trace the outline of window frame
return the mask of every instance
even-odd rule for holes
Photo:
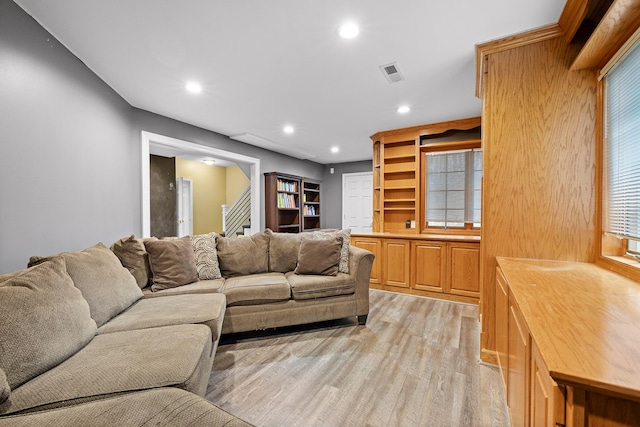
[[[481,139],[474,139],[472,140],[438,142],[428,143],[420,146],[419,152],[420,154],[420,185],[422,189],[420,192],[420,234],[440,234],[463,235],[481,235],[481,227],[474,228],[472,222],[465,222],[464,228],[429,227],[426,222],[426,194],[427,190],[426,181],[426,152],[438,152],[462,150],[477,149],[482,149]]]
[[[607,189],[606,166],[606,118],[606,73],[600,70],[601,78],[597,81],[596,104],[596,193],[597,198],[596,205],[597,255],[596,264],[630,278],[636,281],[640,281],[640,263],[637,257],[627,251],[628,239],[622,238],[608,234],[605,230],[606,218]],[[611,64],[607,64],[605,68],[607,72],[611,70]],[[619,52],[613,56],[623,57]]]

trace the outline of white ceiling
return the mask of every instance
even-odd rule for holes
[[[140,108],[230,136],[249,134],[251,140],[272,150],[326,164],[371,159],[370,135],[378,131],[480,115],[482,102],[474,97],[475,73],[475,44],[556,22],[566,1],[560,0],[246,0],[14,0],[129,103]],[[406,80],[395,84],[388,83],[378,67],[396,61]],[[348,41],[335,34],[338,26],[349,19],[360,24],[360,36]],[[183,90],[187,80],[199,80],[205,89],[197,96]],[[399,115],[395,110],[401,103],[411,106],[409,114]],[[286,123],[295,126],[295,134],[287,135],[281,130]],[[338,155],[330,152],[331,145],[340,147]]]

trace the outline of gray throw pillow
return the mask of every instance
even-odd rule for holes
[[[99,327],[129,307],[143,296],[142,292],[134,278],[122,264],[115,254],[100,242],[92,247],[76,252],[67,252],[59,254],[65,259],[67,271],[71,277],[75,286],[81,291],[83,296],[89,304],[91,316]],[[33,265],[49,258],[31,257],[29,265]]]
[[[0,322],[0,368],[6,376],[6,380],[10,389],[15,389],[35,377],[65,361],[89,342],[95,335],[97,330],[95,321],[91,318],[89,305],[65,269],[65,259],[59,256],[49,258],[41,263],[12,275],[0,283],[0,311],[2,318]]]
[[[217,237],[217,250],[222,276],[226,278],[260,273],[264,273],[268,271],[268,254],[269,236],[266,231],[255,234],[249,237],[239,237],[235,238]]]
[[[199,280],[211,280],[223,278],[222,277],[219,266],[216,245],[217,233],[212,232],[207,234],[193,236],[191,239],[195,258],[196,268]]]
[[[144,243],[149,256],[149,261],[153,276],[151,290],[155,292],[160,290],[178,287],[198,281],[194,252],[190,236],[174,239],[151,240]]]
[[[321,230],[313,232],[313,237],[317,239],[329,239],[334,237],[338,237],[342,238],[342,243],[340,255],[339,272],[344,273],[349,273],[349,259],[350,237],[351,229],[342,229],[344,230],[332,231]]]
[[[298,259],[298,263],[295,269],[295,274],[304,275],[320,275],[335,276],[338,272],[338,266],[340,258],[340,252],[342,244],[342,238],[336,237],[329,239],[304,239],[301,241]]]

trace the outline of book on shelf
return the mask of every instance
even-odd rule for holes
[[[277,190],[280,191],[293,192],[297,192],[298,190],[297,188],[298,184],[297,182],[285,181],[278,179],[277,182]]]
[[[277,198],[278,208],[297,208],[295,198],[293,194],[278,193]]]
[[[316,206],[305,205],[303,210],[303,214],[306,216],[314,216],[318,215],[317,213]]]

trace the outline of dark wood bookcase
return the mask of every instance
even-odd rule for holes
[[[320,182],[297,176],[275,172],[265,173],[265,207],[266,227],[274,231],[295,233],[313,230],[320,228]]]

